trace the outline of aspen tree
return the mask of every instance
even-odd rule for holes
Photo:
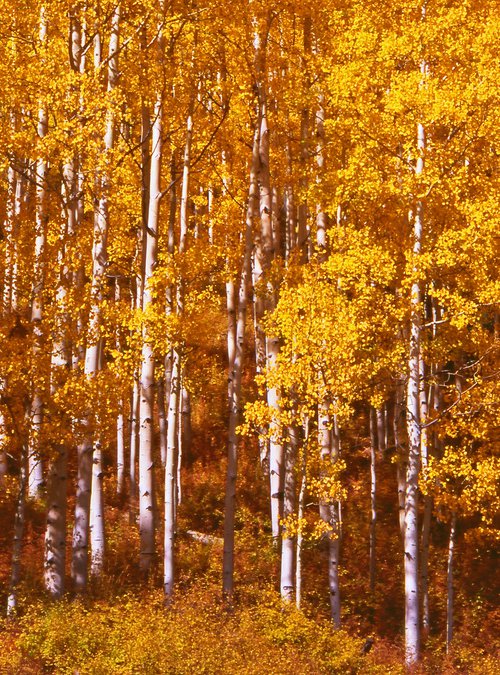
[[[370,529],[369,578],[369,585],[372,595],[375,589],[376,575],[376,523],[377,519],[376,498],[377,477],[376,470],[376,453],[377,449],[376,418],[376,410],[370,405],[369,414],[370,446],[370,469],[371,483],[370,494],[371,506]]]
[[[258,210],[258,185],[257,181],[258,165],[258,129],[254,133],[252,158],[251,162],[243,255],[238,287],[233,279],[227,283],[228,337],[228,399],[229,417],[228,440],[228,458],[226,476],[224,515],[223,585],[223,593],[230,599],[233,593],[234,577],[234,528],[235,522],[238,445],[237,429],[241,414],[241,384],[243,369],[243,358],[245,342],[245,332],[248,285],[250,273],[253,222]]]
[[[270,183],[269,151],[270,133],[268,116],[267,71],[267,51],[268,37],[273,16],[269,11],[265,18],[264,27],[255,34],[255,58],[259,112],[258,116],[259,134],[258,148],[259,156],[259,169],[258,176],[259,190],[260,230],[255,241],[254,268],[253,274],[255,323],[257,366],[258,371],[265,365],[268,370],[273,368],[279,352],[279,340],[271,335],[266,335],[262,328],[262,319],[265,311],[274,308],[274,290],[266,279],[275,253],[273,238],[272,217],[272,193]],[[284,450],[277,425],[271,421],[269,445],[269,461],[272,535],[276,545],[280,534],[279,522],[283,512]],[[279,414],[279,393],[275,387],[269,387],[266,392],[267,404]]]
[[[305,195],[308,186],[307,173],[307,162],[309,154],[309,141],[310,111],[307,104],[302,106],[300,124],[300,163],[301,173],[299,183],[299,187],[301,194],[301,199],[298,207],[297,230],[297,245],[303,262],[308,261],[311,244],[309,237],[307,219],[308,209],[307,200]],[[311,53],[312,23],[311,14],[306,14],[303,20],[303,50],[302,65],[304,72],[305,85],[306,91],[309,87],[308,64],[307,62]]]
[[[94,438],[89,409],[82,420],[82,439],[78,446],[78,475],[72,550],[72,574],[76,590],[83,591],[87,583],[88,549],[88,539],[90,531],[92,551],[92,573],[98,575],[102,569],[104,554],[104,519],[102,495],[102,475],[100,447],[94,457]],[[86,377],[95,378],[101,366],[102,340],[100,336],[105,278],[108,260],[107,247],[109,228],[109,192],[110,186],[109,159],[114,143],[114,119],[113,114],[110,109],[107,113],[104,139],[105,159],[106,165],[96,181],[99,191],[99,198],[94,215],[94,223],[92,261],[92,275],[90,293],[89,335],[85,352],[84,373]],[[118,63],[120,8],[119,3],[114,10],[112,18],[112,30],[109,48],[107,89],[109,93],[116,86],[118,75]],[[101,66],[101,37],[98,29],[94,36],[94,66],[97,71]],[[94,490],[94,508],[91,514],[91,494]]]
[[[16,240],[18,233],[18,222],[20,215],[23,179],[12,165],[9,165],[7,175],[7,192],[4,224],[3,229],[6,240],[5,247],[5,257],[3,281],[3,312],[7,315],[8,313],[17,311],[17,261]],[[12,126],[15,128],[16,116],[12,114]]]
[[[420,580],[420,588],[422,600],[422,627],[424,637],[428,634],[430,627],[429,589],[428,584],[428,569],[430,538],[431,521],[432,515],[432,500],[430,496],[426,495],[423,500],[424,502],[424,510],[422,524],[421,559]],[[420,380],[420,389],[419,398],[421,422],[421,466],[423,471],[427,470],[428,464],[429,451],[430,451],[426,426],[428,422],[428,403],[426,387],[427,383],[425,363],[421,353],[419,362]]]
[[[288,426],[288,438],[285,446],[284,467],[284,476],[283,519],[284,523],[295,512],[296,470],[296,464],[299,446],[299,428],[296,424]],[[281,554],[280,581],[280,590],[282,599],[290,603],[294,600],[296,580],[296,537],[288,533],[285,525],[283,524]]]
[[[126,444],[125,439],[126,435],[125,412],[125,403],[124,398],[122,395],[118,402],[119,410],[116,423],[116,488],[118,496],[125,496],[126,459]],[[122,291],[120,285],[120,281],[119,277],[115,277],[115,302],[119,304],[122,299]],[[117,333],[116,342],[117,349],[121,349],[120,338]]]
[[[64,592],[65,580],[66,539],[67,483],[67,465],[68,451],[67,444],[65,440],[55,445],[49,466],[47,486],[47,514],[45,534],[44,569],[44,587],[53,598],[60,598]],[[63,169],[62,197],[64,205],[62,230],[60,240],[59,266],[60,270],[56,297],[61,313],[52,347],[50,392],[53,400],[59,388],[64,382],[71,367],[71,346],[69,336],[69,319],[67,305],[67,290],[71,277],[66,259],[68,246],[64,241],[75,235],[75,228],[77,220],[77,206],[75,198],[76,179],[73,159],[69,159]],[[78,62],[81,43],[73,31],[72,37],[73,63]],[[62,432],[63,428],[62,411],[57,411]]]
[[[31,317],[34,335],[34,356],[40,355],[42,350],[43,332],[42,324],[43,312],[43,297],[45,270],[45,257],[47,218],[47,188],[46,184],[48,168],[48,163],[44,157],[39,157],[36,163],[36,222],[35,263]],[[30,430],[28,456],[28,495],[33,498],[38,495],[43,486],[44,482],[40,443],[43,417],[43,399],[42,392],[39,386],[35,385],[30,414]],[[46,108],[42,106],[38,114],[38,138],[43,139],[48,131],[48,114]],[[47,39],[47,21],[45,15],[45,9],[42,5],[40,12],[40,25],[39,38],[42,50]]]
[[[303,528],[305,505],[305,501],[307,486],[307,476],[306,472],[307,460],[307,449],[309,438],[309,416],[306,414],[303,426],[304,432],[304,441],[302,450],[301,465],[301,481],[298,495],[297,506],[297,517],[299,525],[297,536],[296,549],[295,574],[295,602],[297,609],[300,609],[302,598],[302,551],[304,538],[303,533]]]
[[[409,372],[407,390],[407,425],[409,444],[408,466],[406,478],[405,511],[404,563],[405,575],[405,627],[406,663],[409,667],[420,659],[420,631],[418,541],[418,483],[421,455],[420,398],[420,352],[422,314],[421,283],[417,276],[419,272],[414,268],[415,277],[411,289],[411,318],[409,354]],[[413,254],[416,260],[422,251],[423,218],[423,203],[418,199],[413,224]],[[425,134],[423,124],[418,124],[418,156],[415,174],[420,175],[424,168]]]
[[[182,424],[179,412],[182,401],[182,356],[181,345],[174,347],[173,352],[168,418],[167,454],[165,470],[165,513],[164,548],[164,589],[167,600],[172,597],[174,586],[174,546],[176,521],[177,469],[177,457],[179,449],[178,441],[179,428]],[[180,256],[186,252],[188,231],[188,205],[190,185],[191,159],[191,152],[193,132],[194,96],[191,97],[188,106],[186,125],[186,133],[183,157],[183,166],[181,192],[179,208],[179,242],[178,251]],[[176,313],[182,316],[184,308],[184,283],[181,277],[176,290]]]
[[[328,525],[326,537],[328,544],[328,580],[330,603],[330,612],[332,621],[335,628],[339,628],[341,623],[340,612],[340,595],[338,565],[339,565],[340,543],[339,515],[337,502],[329,499],[321,498],[319,507],[321,519]],[[322,464],[335,463],[338,459],[338,453],[333,444],[333,436],[329,411],[329,406],[325,403],[321,403],[318,407],[318,438],[320,450],[320,459]]]
[[[140,419],[139,444],[139,523],[141,544],[140,565],[142,572],[148,575],[154,556],[154,490],[153,427],[154,383],[154,352],[145,326],[143,332],[139,414]],[[143,312],[147,312],[153,301],[151,282],[157,259],[158,232],[161,191],[162,129],[163,117],[163,107],[162,94],[160,91],[155,105],[152,132],[152,146],[147,233],[145,243],[145,260],[142,305]],[[159,50],[163,50],[163,44],[160,40]]]
[[[447,573],[447,601],[446,624],[446,651],[449,652],[453,638],[454,620],[453,612],[454,602],[453,571],[455,547],[456,535],[456,513],[453,511],[451,519],[448,548]]]
[[[21,449],[19,481],[19,486],[15,514],[13,540],[11,570],[7,601],[7,616],[12,617],[16,614],[18,605],[18,596],[17,591],[19,583],[21,579],[21,562],[22,548],[25,526],[26,499],[28,478],[27,474],[28,466],[28,456],[26,444]]]

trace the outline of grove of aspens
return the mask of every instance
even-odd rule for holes
[[[492,675],[500,672],[498,584],[500,436],[500,1],[484,0],[0,0],[0,673],[285,675],[434,673]]]

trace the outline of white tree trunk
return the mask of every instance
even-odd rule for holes
[[[165,468],[164,518],[164,592],[168,602],[172,596],[174,588],[174,559],[175,525],[176,477],[176,461],[178,420],[178,401],[180,389],[181,366],[180,361],[180,353],[174,348],[172,364],[171,387],[169,399],[168,422],[167,458]]]
[[[129,510],[130,522],[135,522],[136,518],[137,502],[137,468],[138,448],[139,438],[138,434],[139,428],[139,413],[140,391],[139,382],[137,378],[134,379],[130,400],[130,440],[129,445],[130,449],[129,460]]]
[[[155,383],[154,374],[155,361],[153,349],[145,326],[143,332],[142,360],[140,382],[140,395],[139,466],[139,519],[141,548],[140,549],[140,568],[146,576],[150,570],[154,555],[154,470],[153,447],[154,427],[153,429]],[[152,149],[149,196],[148,223],[145,244],[145,259],[142,306],[146,312],[153,302],[151,283],[157,260],[158,230],[161,193],[162,128],[163,118],[162,93],[159,93],[155,104],[153,130],[152,128]]]
[[[44,566],[44,587],[52,598],[61,598],[65,588],[66,540],[67,486],[67,466],[68,450],[64,441],[54,448],[49,468],[47,495],[47,511],[45,537]],[[71,368],[71,348],[66,331],[66,325],[61,325],[60,330],[59,342],[54,343],[52,356],[51,387],[51,393],[53,396]],[[65,295],[64,280],[67,278],[67,271],[63,269],[61,282],[61,289]],[[70,210],[68,210],[69,217],[68,230],[72,227]],[[60,300],[65,303],[65,296]],[[67,317],[64,313],[63,320]]]
[[[88,555],[88,540],[90,509],[91,483],[92,477],[92,454],[93,450],[92,443],[89,437],[90,431],[86,426],[86,420],[82,421],[84,439],[77,447],[78,472],[75,505],[75,515],[72,544],[72,576],[76,592],[80,592],[85,590],[87,583]]]
[[[47,494],[47,512],[45,536],[44,567],[44,584],[46,590],[53,599],[62,597],[65,587],[67,490],[67,462],[68,450],[64,441],[54,448],[49,467]],[[61,268],[57,296],[58,311],[60,315],[52,348],[51,369],[51,396],[55,395],[70,371],[72,359],[69,329],[70,323],[67,302],[67,286],[72,282],[72,276],[65,262],[67,251],[65,244],[66,237],[71,238],[75,235],[78,215],[75,191],[76,183],[75,160],[69,159],[63,169],[63,177],[62,196],[64,205],[63,214],[66,218],[66,222],[61,231],[60,242],[59,264]],[[58,411],[59,420],[62,416]]]
[[[319,184],[325,173],[325,159],[324,155],[325,133],[324,124],[325,120],[324,101],[324,96],[321,95],[318,109],[316,113],[316,133],[318,141],[316,152],[316,159],[318,170],[318,176],[317,181]],[[328,221],[327,214],[319,203],[316,210],[316,242],[319,253],[319,258],[322,262],[326,260],[326,256],[328,245],[327,237]]]
[[[277,547],[281,531],[280,520],[283,516],[284,465],[284,448],[281,439],[281,431],[276,418],[279,413],[280,406],[278,389],[274,387],[267,389],[267,402],[269,407],[273,412],[273,419],[270,424],[270,449],[269,458],[272,536]],[[276,367],[276,362],[279,351],[279,340],[269,335],[266,339],[266,348],[267,368],[271,370]]]
[[[44,261],[46,238],[47,214],[47,189],[46,185],[48,166],[46,159],[40,157],[36,163],[36,217],[35,262],[31,318],[34,334],[33,353],[35,361],[40,358],[42,352],[43,332],[42,328],[43,310],[43,296],[45,269]],[[28,445],[28,494],[30,498],[36,498],[42,490],[44,483],[40,443],[43,419],[43,405],[42,392],[37,384],[35,384],[30,413],[30,431]],[[47,110],[40,108],[38,116],[38,135],[41,139],[46,136],[48,129]],[[43,6],[40,15],[40,26],[39,39],[42,44],[47,40],[47,24]]]
[[[7,617],[12,617],[16,614],[18,602],[18,596],[17,591],[21,576],[21,564],[22,548],[25,525],[25,512],[27,485],[27,453],[23,443],[20,461],[19,486],[14,523],[14,527],[12,551],[11,573],[7,601]]]
[[[166,403],[165,372],[163,367],[157,380],[157,400],[158,414],[159,432],[160,454],[160,460],[162,468],[165,469],[167,449],[167,412]]]
[[[102,457],[102,443],[98,437],[94,442],[92,462],[91,494],[89,522],[91,551],[91,572],[93,576],[100,576],[104,565],[105,543],[104,520],[104,503]],[[101,304],[104,294],[104,282],[107,265],[107,240],[109,229],[109,207],[108,198],[110,178],[110,169],[107,165],[101,178],[101,194],[97,218],[98,222],[98,228],[102,237],[102,248],[98,255],[101,259],[97,272],[96,285],[100,287],[96,295],[96,316],[94,317],[96,333],[102,321],[101,314]],[[116,86],[118,79],[118,61],[120,18],[120,4],[118,3],[114,10],[112,17],[108,57],[107,88],[110,93]],[[87,347],[85,370],[87,374],[92,376],[101,369],[103,344],[102,339],[98,339],[90,346],[90,355]],[[105,152],[108,157],[114,145],[114,116],[112,110],[108,110],[106,121],[106,127],[104,141]],[[95,41],[95,63],[97,69],[100,65],[100,54],[99,33]]]
[[[456,539],[456,513],[453,511],[450,527],[450,531],[448,549],[447,580],[447,606],[446,629],[446,651],[449,652],[453,637],[454,619],[453,615],[454,603],[453,572],[455,543]]]
[[[44,584],[47,591],[53,598],[60,598],[64,592],[65,584],[66,538],[66,509],[67,487],[67,449],[62,443],[55,451],[56,455],[52,459],[49,469],[46,530],[45,535],[44,570]]]
[[[84,591],[87,583],[89,528],[99,532],[105,515],[98,510],[103,507],[102,480],[93,480],[93,434],[90,409],[87,409],[82,420],[82,440],[78,448],[78,471],[73,546],[72,573],[76,591]],[[102,175],[97,177],[97,186],[100,191],[98,209],[94,216],[94,229],[92,259],[92,276],[90,294],[90,303],[88,339],[85,355],[84,373],[86,377],[94,377],[99,370],[102,351],[102,340],[99,335],[102,319],[102,310],[107,264],[107,244],[109,225],[108,196],[109,188],[109,167],[106,167]],[[120,9],[119,3],[115,8],[112,19],[112,29],[109,47],[108,78],[108,92],[115,86],[118,73],[118,52]],[[114,142],[114,119],[110,110],[106,119],[106,126],[104,138],[104,150],[108,158]],[[98,31],[94,37],[94,65],[97,70],[101,63],[101,41]],[[96,543],[98,549],[93,566],[93,574],[99,574],[96,564],[103,565],[103,552],[98,539]],[[90,514],[91,495],[92,487],[102,494],[94,496],[94,508]],[[99,449],[96,461],[100,464]]]
[[[180,403],[179,399],[182,394],[182,355],[180,347],[176,347],[173,351],[171,383],[169,402],[167,433],[167,456],[165,470],[165,482],[164,503],[165,507],[164,522],[164,590],[167,603],[171,600],[174,589],[174,548],[176,527],[177,477],[178,468],[179,432],[179,425],[183,425],[179,417]],[[180,205],[180,216],[179,251],[181,255],[186,252],[188,231],[188,207],[191,161],[191,149],[193,133],[193,118],[194,98],[190,101],[186,124],[186,137],[184,150],[182,183]],[[184,298],[183,279],[181,278],[178,284],[176,297],[177,301],[177,314],[182,315],[184,307]],[[171,301],[174,299],[171,293]]]
[[[126,459],[125,432],[125,423],[124,400],[121,395],[118,401],[118,412],[116,426],[116,491],[118,496],[124,496],[125,492]],[[115,277],[115,302],[119,304],[121,300],[121,291],[119,278]],[[119,335],[116,336],[116,345],[117,349],[121,349]]]
[[[245,239],[245,247],[239,281],[238,294],[236,294],[236,284],[232,281],[228,283],[226,291],[228,322],[227,338],[228,360],[228,410],[229,414],[228,447],[225,494],[223,565],[223,592],[228,599],[232,596],[234,580],[234,530],[236,503],[236,491],[238,448],[238,437],[236,431],[241,415],[241,384],[243,364],[248,285],[250,277],[252,234],[253,221],[258,211],[258,185],[257,181],[258,163],[258,132],[255,131],[249,182],[249,192],[246,216]]]
[[[304,537],[302,530],[302,524],[304,516],[306,491],[307,489],[307,474],[306,469],[307,463],[307,459],[306,455],[309,436],[309,419],[307,416],[304,422],[304,441],[302,449],[301,468],[301,482],[298,496],[297,515],[299,526],[299,530],[297,536],[297,540],[295,574],[295,599],[296,608],[300,610],[302,595],[302,550]]]
[[[17,260],[16,245],[18,206],[21,202],[21,196],[18,192],[21,188],[20,184],[21,178],[18,179],[16,172],[13,166],[9,166],[7,176],[7,191],[5,207],[5,214],[3,230],[5,238],[5,258],[3,274],[3,309],[2,314],[7,315],[17,310],[16,293],[16,272]],[[15,120],[12,121],[14,126]]]
[[[91,557],[90,570],[92,576],[97,577],[102,573],[104,563],[105,551],[104,505],[103,480],[102,453],[102,446],[100,440],[95,440],[93,448],[92,473],[89,527],[90,533]]]
[[[418,484],[421,455],[420,399],[420,350],[422,305],[420,281],[415,277],[411,290],[411,315],[409,357],[409,369],[407,395],[407,424],[409,444],[409,451],[405,499],[405,527],[404,550],[405,589],[405,661],[408,668],[416,663],[420,657],[419,576],[418,543]],[[414,223],[414,233],[413,254],[417,258],[421,252],[423,225],[423,202],[417,201]],[[425,136],[423,126],[418,124],[418,147],[420,155],[417,161],[416,174],[422,174],[424,164]]]
[[[229,408],[228,457],[226,475],[223,562],[223,592],[227,597],[231,597],[233,592],[234,552],[234,532],[238,451],[238,437],[236,432],[241,416],[241,386],[245,333],[247,293],[247,287],[249,274],[251,239],[251,227],[249,228],[247,219],[246,243],[237,301],[237,321],[235,315],[235,285],[233,281],[228,284],[227,302],[228,310],[228,349],[229,371],[228,400]]]
[[[339,563],[340,543],[339,511],[337,502],[326,501],[321,498],[319,507],[320,517],[329,525],[329,531],[327,536],[328,544],[328,576],[331,620],[335,628],[340,628],[340,593],[338,567]],[[318,441],[320,448],[321,461],[335,463],[339,457],[333,446],[333,437],[330,416],[328,410],[328,403],[319,405],[318,412]]]
[[[370,544],[369,567],[369,585],[373,601],[373,594],[375,589],[376,575],[376,524],[377,520],[376,499],[377,494],[376,491],[377,486],[376,463],[377,438],[376,429],[376,413],[374,408],[370,406],[369,416],[370,430],[370,471],[371,479],[370,496],[371,506],[370,529]]]
[[[308,107],[304,106],[301,111],[300,136],[300,173],[299,184],[302,194],[305,195],[308,186],[307,169],[307,162],[309,154],[309,138],[310,112]],[[300,251],[302,261],[305,262],[309,259],[312,246],[309,236],[309,231],[307,219],[308,213],[307,199],[303,195],[298,208],[298,218],[297,245]],[[303,29],[303,43],[304,55],[310,56],[311,48],[311,30],[312,26],[311,17],[308,13],[304,18]],[[305,73],[307,73],[307,63],[304,57],[302,66]],[[305,86],[309,88],[309,77],[305,74]]]
[[[299,429],[293,425],[288,428],[288,434],[289,440],[286,445],[285,450],[284,495],[284,499],[283,518],[285,519],[293,514],[295,510],[295,475],[296,463],[299,441]],[[288,536],[285,526],[282,535],[281,561],[280,580],[280,588],[281,598],[287,602],[293,602],[295,594],[295,560],[296,536]]]
[[[406,453],[402,443],[401,434],[401,420],[403,413],[403,396],[402,385],[398,383],[395,389],[393,421],[393,427],[394,443],[396,454],[397,488],[398,494],[398,518],[401,541],[404,542],[405,520],[405,503],[406,481]]]

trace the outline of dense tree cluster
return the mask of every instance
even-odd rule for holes
[[[235,524],[239,448],[245,435],[259,445],[263,475],[268,477],[272,537],[280,557],[280,586],[283,602],[300,605],[304,542],[317,540],[328,549],[328,588],[333,626],[342,624],[340,560],[353,439],[370,438],[369,588],[377,587],[377,478],[381,465],[398,475],[393,509],[401,524],[400,563],[404,570],[406,664],[420,660],[421,630],[430,630],[428,569],[430,532],[437,518],[449,526],[447,643],[453,633],[453,557],[458,523],[466,519],[479,547],[492,541],[498,500],[499,443],[500,247],[499,76],[500,24],[497,2],[464,0],[375,1],[203,0],[103,0],[96,2],[0,1],[0,288],[2,295],[0,323],[0,481],[19,476],[7,613],[16,613],[27,499],[46,500],[44,586],[57,599],[69,588],[84,593],[90,576],[100,576],[106,556],[104,481],[112,475],[140,537],[140,569],[145,578],[160,564],[167,600],[174,594],[177,521],[184,458],[191,452],[191,414],[204,391],[227,386],[227,468],[223,536],[223,592],[230,601],[234,591]],[[224,371],[213,354],[221,350],[227,337]],[[158,530],[164,539],[162,564],[155,541]],[[66,557],[71,559],[71,582],[66,582]]]

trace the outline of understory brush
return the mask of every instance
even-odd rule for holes
[[[228,608],[214,597],[213,589],[204,587],[190,590],[166,609],[161,592],[155,591],[124,595],[113,602],[66,600],[53,604],[39,602],[29,607],[21,619],[2,626],[5,647],[0,655],[0,673],[32,672],[80,674],[139,673],[263,673],[365,673],[369,658],[362,655],[362,640],[351,637],[343,631],[334,632],[328,622],[316,621],[291,607],[285,607],[269,592],[264,592],[259,605]]]

